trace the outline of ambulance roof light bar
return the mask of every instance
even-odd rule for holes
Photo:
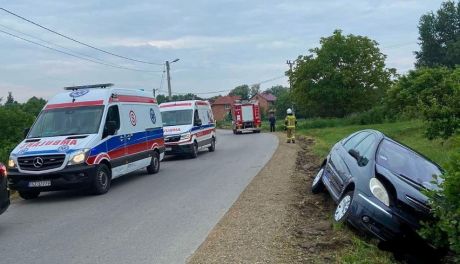
[[[64,87],[64,90],[71,90],[88,89],[101,88],[105,88],[110,87],[114,85],[113,83],[105,83],[103,84],[96,84],[90,85],[76,86]]]

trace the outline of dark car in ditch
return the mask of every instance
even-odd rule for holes
[[[413,235],[420,226],[420,221],[430,219],[430,209],[427,198],[422,191],[426,189],[436,189],[441,180],[440,176],[443,172],[439,165],[431,161],[419,153],[375,130],[363,130],[352,134],[335,144],[321,166],[312,183],[312,193],[318,193],[326,189],[337,204],[333,219],[338,222],[348,222],[359,230],[369,233],[384,241],[391,241]]]
[[[4,166],[1,162],[0,164],[0,214],[1,214],[6,211],[10,204],[10,196],[9,191],[7,185],[7,171],[6,166]]]

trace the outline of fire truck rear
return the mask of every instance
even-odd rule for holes
[[[261,121],[260,110],[259,106],[258,101],[250,101],[246,102],[241,102],[233,104],[232,115],[233,119],[232,124],[234,134],[240,134],[244,132],[248,132],[259,133],[261,128]]]

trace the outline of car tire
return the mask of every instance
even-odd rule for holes
[[[35,199],[40,195],[40,191],[19,191],[18,193],[21,198],[25,200],[30,200]]]
[[[192,150],[190,157],[191,155],[191,158],[197,158],[198,154],[198,145],[196,141],[193,143]]]
[[[212,136],[211,144],[212,145],[208,148],[209,152],[214,152],[215,150],[216,139],[213,137]]]
[[[342,197],[337,205],[336,209],[335,209],[333,217],[334,221],[338,223],[342,223],[346,221],[350,213],[353,200],[353,191],[349,191],[344,195]]]
[[[235,134],[237,134],[237,130],[235,129],[233,129],[233,134],[237,135]]]
[[[152,157],[151,162],[149,166],[147,166],[147,170],[148,174],[157,174],[160,169],[160,157],[157,151],[154,151],[154,153]]]
[[[316,175],[312,182],[311,190],[313,194],[317,194],[318,193],[323,192],[325,187],[323,182],[322,181],[323,173],[324,175],[325,166],[322,166]]]
[[[107,193],[110,188],[111,184],[111,177],[109,168],[104,164],[99,164],[97,167],[96,172],[93,179],[92,190],[94,195],[99,195]]]

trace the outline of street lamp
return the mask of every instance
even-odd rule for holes
[[[172,99],[171,83],[170,80],[170,63],[173,63],[179,61],[179,59],[177,58],[172,61],[173,62],[166,61],[167,80],[168,86],[168,93],[169,101],[173,100]]]

